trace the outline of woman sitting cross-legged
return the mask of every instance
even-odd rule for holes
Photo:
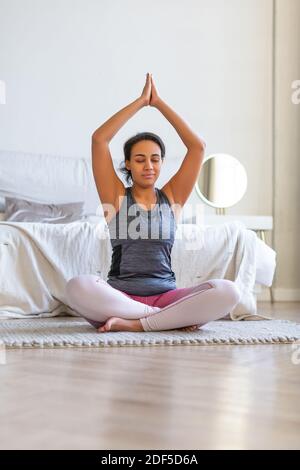
[[[225,279],[210,279],[196,286],[184,288],[177,288],[175,275],[171,267],[171,252],[174,241],[178,218],[181,210],[192,191],[199,174],[205,151],[205,143],[188,125],[181,117],[160,98],[152,76],[148,74],[141,96],[111,117],[94,132],[92,138],[92,159],[94,176],[100,200],[102,204],[109,230],[112,247],[112,259],[107,281],[93,274],[83,274],[70,279],[66,286],[66,295],[69,305],[101,332],[114,331],[155,331],[177,329],[191,331],[208,322],[224,317],[236,306],[240,299],[240,292],[235,283]],[[165,157],[165,145],[159,136],[150,132],[142,132],[132,137],[124,144],[125,164],[122,170],[126,175],[127,182],[133,184],[126,188],[115,172],[109,148],[109,143],[118,130],[139,110],[148,105],[153,106],[161,112],[175,129],[187,148],[187,152],[179,169],[165,185],[160,189],[155,186]]]

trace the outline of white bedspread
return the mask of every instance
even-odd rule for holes
[[[175,241],[172,254],[173,258],[172,265],[177,277],[181,283],[180,287],[185,287],[216,278],[234,280],[242,293],[240,302],[230,314],[232,320],[251,319],[258,315],[257,310],[256,296],[254,291],[254,287],[257,280],[258,268],[258,261],[260,280],[264,285],[271,285],[276,265],[276,252],[257,237],[255,232],[246,228],[242,223],[237,221],[224,224],[198,226],[195,224],[178,224],[177,237],[180,236],[180,240]],[[261,256],[259,261],[257,255]],[[266,317],[259,315],[262,319]]]
[[[63,314],[77,315],[70,307],[66,306],[65,287],[68,280],[76,275],[92,273],[97,274],[105,280],[110,266],[111,256],[111,247],[106,223],[77,222],[66,224],[53,224],[10,222],[0,222],[0,318],[47,317]],[[200,227],[194,224],[178,224],[175,241],[172,252],[172,267],[177,277],[177,287],[192,286],[213,278],[224,278],[236,281],[242,292],[241,301],[231,313],[231,319],[251,319],[257,312],[254,289],[256,270],[256,254],[258,239],[255,233],[236,221],[222,225]],[[264,244],[266,252],[270,255],[271,248]]]

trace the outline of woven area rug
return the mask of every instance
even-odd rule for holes
[[[179,345],[219,345],[230,344],[234,345],[253,344],[292,343],[300,339],[300,325],[286,320],[235,321],[219,321],[211,322],[192,332],[186,332],[178,330],[173,330],[157,332],[115,332],[99,333],[86,321],[77,317],[52,317],[54,318],[5,320],[0,321],[0,342],[8,348],[50,348],[73,347],[99,347],[126,346]]]

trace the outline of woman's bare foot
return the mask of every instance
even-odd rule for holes
[[[106,321],[104,325],[97,329],[98,332],[120,331],[126,331],[139,332],[144,331],[141,323],[139,319],[136,320],[132,319],[125,319],[117,317],[111,317]]]
[[[105,324],[98,328],[98,332],[121,331],[143,332],[144,331],[141,323],[139,319],[135,320],[131,319],[125,319],[117,317],[110,317],[105,323]],[[176,329],[188,332],[194,331],[198,329],[201,325],[193,325],[181,328],[176,328]]]
[[[189,332],[190,331],[194,331],[198,329],[200,325],[194,325],[185,327],[181,328],[177,328],[180,330]]]

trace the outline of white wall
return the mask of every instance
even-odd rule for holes
[[[1,148],[90,158],[90,137],[93,130],[112,114],[133,100],[142,92],[146,71],[152,71],[162,97],[204,137],[207,143],[207,153],[224,152],[234,155],[245,165],[249,178],[249,189],[243,200],[228,213],[270,214],[272,186],[271,175],[271,14],[272,0],[262,0],[156,0],[106,0],[0,0],[0,48],[1,77],[7,83],[7,104],[0,112]],[[166,143],[168,159],[158,185],[177,170],[185,154],[185,148],[174,130],[160,113],[149,107],[135,115],[114,138],[111,145],[116,166],[122,159],[122,142],[134,133],[147,129],[159,133]],[[200,202],[195,192],[190,200]]]
[[[282,300],[300,300],[300,253],[299,249],[300,215],[300,103],[296,104],[292,100],[293,89],[291,84],[296,80],[300,80],[300,0],[276,0],[275,49],[275,134],[274,203],[275,227],[274,234],[274,245],[278,255],[278,267],[275,278],[275,299]]]

